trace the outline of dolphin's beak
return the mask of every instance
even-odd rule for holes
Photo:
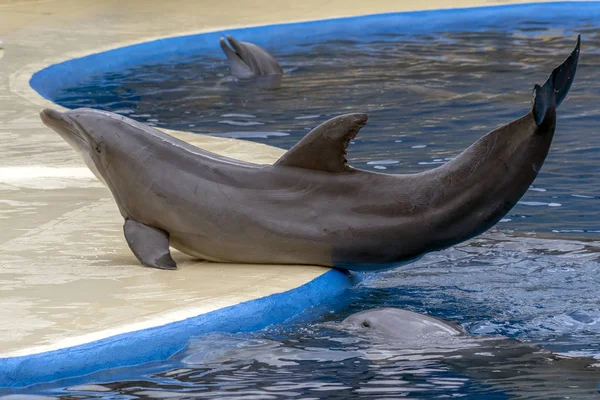
[[[236,40],[232,36],[227,36],[227,39],[223,38],[220,38],[220,44],[223,51],[227,57],[229,62],[230,71],[233,76],[240,78],[245,78],[254,76],[254,73],[248,59],[248,54],[243,45]]]
[[[241,58],[242,52],[242,47],[238,41],[236,39],[229,35],[226,35],[227,41],[229,45],[235,51],[237,55]]]
[[[77,134],[79,136],[76,132],[77,131],[72,120],[65,114],[55,110],[51,109],[45,109],[40,112],[40,117],[43,123],[47,126],[56,131],[58,129],[63,130],[74,131],[73,134]]]
[[[239,51],[239,45],[235,39],[230,36],[227,36],[227,40],[221,36],[219,43],[221,48],[228,58],[232,58],[237,60],[243,62],[241,55]]]
[[[66,115],[62,113],[52,109],[45,109],[40,112],[40,117],[44,124],[51,128],[52,128],[64,125],[71,125],[70,120]]]
[[[44,124],[58,133],[69,143],[82,141],[86,142],[85,138],[82,136],[75,123],[67,114],[51,109],[44,109],[40,114],[40,118]]]

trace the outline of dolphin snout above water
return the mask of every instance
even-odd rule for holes
[[[203,150],[151,127],[117,114],[91,109],[79,109],[63,112],[44,110],[41,114],[42,121],[62,136],[82,157],[90,169],[110,190],[124,219],[125,238],[136,258],[145,266],[166,269],[176,269],[169,246],[202,260],[237,263],[321,265],[349,270],[384,270],[412,261],[429,252],[443,249],[483,233],[503,218],[524,194],[537,175],[548,153],[556,127],[557,109],[566,96],[575,76],[580,46],[579,38],[570,56],[554,70],[543,85],[535,85],[533,105],[525,115],[485,135],[452,160],[436,168],[416,174],[393,175],[360,170],[347,164],[346,151],[348,144],[366,123],[366,114],[339,115],[316,127],[272,165],[260,165],[232,159]]]
[[[252,43],[238,41],[230,35],[220,38],[220,47],[228,58],[231,75],[238,78],[248,78],[257,76],[282,75],[283,71],[278,63],[272,55],[262,48]]]

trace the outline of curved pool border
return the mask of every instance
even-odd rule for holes
[[[300,287],[224,308],[183,320],[163,325],[116,335],[81,345],[37,354],[0,359],[0,387],[17,388],[74,377],[78,377],[111,368],[137,365],[153,361],[166,359],[184,348],[190,337],[215,332],[249,332],[262,329],[270,325],[282,323],[310,308],[339,296],[353,284],[353,279],[349,274],[332,269]]]
[[[15,388],[89,374],[109,368],[134,365],[167,358],[185,346],[190,336],[219,331],[234,332],[258,330],[272,324],[281,323],[312,306],[334,298],[353,284],[348,275],[336,270],[331,270],[297,288],[163,325],[121,334],[80,345],[26,356],[0,358],[0,387],[11,387]],[[466,23],[475,30],[483,18],[493,18],[500,8],[516,16],[544,4],[546,13],[553,14],[566,5],[573,6],[573,2],[554,2],[501,5],[490,5],[466,8],[384,13],[358,16],[220,30],[154,39],[62,61],[35,72],[27,82],[45,99],[53,101],[61,88],[74,86],[90,75],[120,68],[125,68],[151,60],[157,52],[177,57],[204,51],[219,53],[218,38],[225,32],[268,47],[271,40],[281,43],[283,35],[288,43],[327,34],[346,33],[349,25],[355,36],[374,22],[368,19],[375,17],[382,18],[386,23],[376,22],[379,29],[407,33],[427,32],[433,28],[458,29]],[[471,13],[469,20],[464,18],[467,12]],[[48,371],[48,365],[53,365],[52,371]],[[574,2],[580,4],[590,4],[590,2]],[[401,26],[401,22],[411,22]]]
[[[34,73],[29,82],[30,86],[45,99],[55,101],[57,92],[66,88],[73,87],[89,76],[112,70],[122,69],[150,62],[159,54],[164,62],[165,57],[181,57],[202,52],[213,55],[220,55],[219,38],[226,33],[235,36],[241,40],[250,41],[270,49],[277,45],[288,45],[287,49],[293,48],[299,40],[316,39],[323,35],[341,35],[345,39],[359,38],[365,29],[381,33],[408,34],[425,33],[435,29],[450,31],[460,30],[467,23],[470,31],[483,29],[500,16],[530,20],[527,12],[535,11],[537,16],[554,16],[567,6],[572,14],[576,5],[578,13],[589,15],[592,6],[595,15],[599,15],[598,1],[559,1],[557,2],[538,2],[502,5],[490,5],[470,7],[382,13],[308,21],[274,24],[218,30],[160,38],[83,56],[51,65]]]

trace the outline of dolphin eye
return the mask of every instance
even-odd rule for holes
[[[94,149],[97,154],[101,154],[103,150],[103,143],[101,142],[97,142],[94,147]]]
[[[365,320],[361,323],[362,327],[369,328],[371,327],[371,323],[367,320]]]

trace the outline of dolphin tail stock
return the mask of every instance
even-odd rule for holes
[[[534,99],[532,111],[537,125],[541,125],[545,118],[549,109],[555,110],[562,102],[566,96],[571,86],[574,79],[580,52],[580,43],[581,35],[578,35],[577,43],[574,49],[567,59],[562,64],[555,68],[546,81],[542,86],[536,84],[534,87]]]

